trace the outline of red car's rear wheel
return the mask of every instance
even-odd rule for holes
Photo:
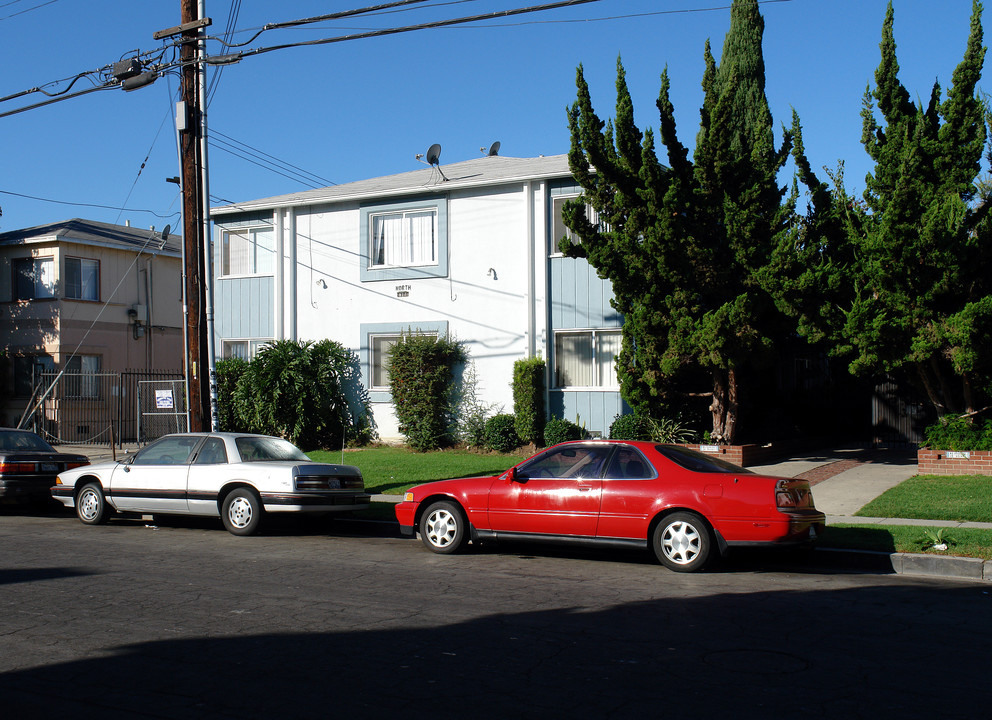
[[[665,517],[657,526],[653,535],[652,546],[659,561],[667,567],[678,572],[690,572],[698,570],[705,566],[709,558],[712,543],[709,528],[703,519],[694,513],[686,512],[677,512]]]

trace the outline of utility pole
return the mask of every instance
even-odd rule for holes
[[[200,20],[197,0],[181,0],[181,27],[189,28],[182,31],[181,62],[181,99],[178,110],[179,136],[183,206],[183,245],[184,279],[183,296],[185,320],[186,369],[189,428],[191,432],[210,431],[211,423],[208,347],[211,340],[208,336],[205,318],[207,278],[203,252],[208,245],[202,220],[204,213],[203,163],[201,145],[201,104],[197,39],[201,31],[196,22]]]

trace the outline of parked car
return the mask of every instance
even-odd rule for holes
[[[0,428],[0,500],[26,503],[50,500],[50,490],[59,472],[87,465],[90,461],[85,455],[59,452],[37,434],[25,430],[9,428]]]
[[[809,544],[825,527],[825,514],[816,511],[808,481],[756,474],[711,455],[672,445],[630,441],[575,441],[552,446],[497,476],[437,481],[412,488],[395,510],[402,534],[412,537],[417,531],[426,547],[436,553],[454,553],[468,542],[506,539],[562,541],[651,548],[660,562],[675,571],[690,572],[703,568],[716,550],[723,554],[731,546]]]
[[[193,433],[167,435],[121,461],[101,463],[60,473],[50,494],[68,507],[75,507],[79,520],[88,525],[104,524],[114,511],[147,514],[178,514],[220,517],[226,529],[237,536],[255,534],[265,513],[288,512],[330,513],[366,509],[370,502],[360,470],[352,466],[313,462],[292,443],[273,436],[236,433]]]

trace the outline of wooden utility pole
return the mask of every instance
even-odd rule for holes
[[[199,91],[197,53],[197,38],[201,29],[193,28],[182,32],[183,42],[180,55],[182,70],[181,118],[179,135],[183,204],[184,285],[183,290],[186,331],[186,371],[189,420],[189,430],[194,432],[209,431],[211,427],[208,350],[209,341],[205,317],[207,279],[205,273],[203,249],[206,245],[202,220],[204,211],[203,202],[201,140],[201,100]],[[199,19],[197,0],[181,0],[181,24],[187,26]]]

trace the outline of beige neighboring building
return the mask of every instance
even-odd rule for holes
[[[174,234],[163,238],[160,231],[75,219],[0,234],[0,342],[9,359],[0,382],[0,425],[16,426],[31,396],[33,375],[41,370],[62,369],[86,373],[143,370],[181,371],[183,364],[183,342],[181,292],[181,239]],[[88,390],[77,381],[73,397],[99,399],[112,415],[111,396],[120,392],[103,380]]]

